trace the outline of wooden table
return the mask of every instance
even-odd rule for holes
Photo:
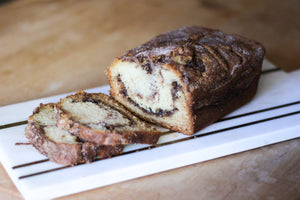
[[[257,40],[264,44],[267,50],[267,58],[276,65],[288,71],[299,68],[300,42],[300,25],[299,20],[300,4],[298,0],[290,1],[230,0],[225,3],[220,0],[199,0],[173,1],[169,0],[111,1],[48,1],[19,0],[2,2],[0,8],[0,106],[77,90],[89,88],[107,84],[107,80],[103,70],[112,62],[113,58],[120,55],[125,51],[142,43],[159,33],[178,28],[185,25],[199,25],[221,29],[227,32],[235,32]],[[300,199],[300,138],[277,144],[181,168],[72,195],[59,199]],[[0,165],[0,199],[23,199],[2,167]]]

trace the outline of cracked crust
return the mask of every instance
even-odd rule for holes
[[[59,164],[68,165],[76,165],[82,163],[91,162],[98,159],[108,158],[122,153],[123,145],[111,146],[97,145],[90,142],[86,142],[78,140],[78,138],[69,136],[68,132],[55,127],[55,123],[54,104],[50,103],[51,104],[40,104],[40,106],[34,110],[33,115],[30,116],[28,120],[28,124],[25,130],[25,135],[29,140],[30,143],[42,154],[48,157],[50,160]],[[59,133],[53,132],[49,133],[57,134],[56,139],[52,138],[48,135],[47,128],[51,127],[58,131]],[[68,140],[62,141],[57,141],[57,136],[62,138],[65,137],[70,137]],[[37,117],[41,112],[45,112],[46,114],[42,119]],[[61,131],[64,135],[58,135]]]
[[[126,52],[120,57],[116,58],[112,64],[107,70],[108,80],[111,87],[110,93],[117,100],[143,119],[164,127],[190,135],[250,101],[255,95],[260,74],[263,59],[265,52],[264,47],[260,44],[254,41],[235,34],[226,34],[220,31],[201,27],[184,27],[177,30],[164,33],[155,37],[151,40],[140,46]],[[118,76],[118,71],[123,63],[135,64],[139,68],[143,70],[149,77],[158,68],[172,72],[178,79],[176,83],[183,93],[185,103],[181,106],[186,112],[180,116],[172,118],[173,113],[179,112],[174,108],[172,113],[168,112],[164,112],[152,113],[139,107],[137,102],[132,101],[132,97],[128,95],[128,89],[124,85],[122,77]],[[170,91],[175,89],[170,85]],[[168,113],[165,115],[159,115],[159,113]],[[180,122],[185,120],[185,124]]]
[[[253,70],[261,65],[262,60],[264,56],[265,51],[263,46],[257,42],[235,34],[226,34],[221,31],[217,30],[200,27],[184,27],[177,30],[164,33],[155,37],[146,43],[127,52],[118,59],[139,63],[141,66],[145,66],[149,61],[153,63],[162,63],[167,65],[180,73],[183,81],[186,85],[188,90],[192,91],[201,87],[201,88],[209,90],[217,88],[221,86],[229,79],[247,70]]]
[[[151,125],[141,120],[128,111],[127,109],[112,98],[102,93],[86,93],[82,91],[78,91],[75,95],[71,95],[63,99],[55,105],[55,112],[58,119],[57,126],[67,130],[74,135],[85,141],[89,141],[97,144],[108,145],[113,145],[137,143],[156,144],[161,134],[158,130]],[[98,113],[100,117],[104,117],[104,120],[97,121],[97,123],[93,122],[83,122],[84,119],[78,118],[73,110],[67,109],[67,105],[80,103],[80,105],[97,106],[96,109],[100,109]],[[105,110],[110,113],[105,116],[105,114],[100,114],[106,112]]]

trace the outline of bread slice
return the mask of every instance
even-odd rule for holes
[[[144,44],[127,52],[120,57],[116,58],[106,71],[111,88],[110,95],[132,112],[143,119],[163,127],[190,135],[201,129],[250,101],[255,96],[265,50],[263,46],[256,42],[235,34],[226,34],[221,31],[199,27],[184,27],[177,30],[161,34]]]
[[[52,161],[60,164],[69,165],[74,165],[87,162],[91,162],[95,160],[95,159],[106,158],[122,153],[123,145],[111,146],[97,145],[93,143],[79,140],[76,136],[73,136],[65,130],[57,127],[56,126],[57,121],[55,117],[54,110],[54,104],[40,104],[40,106],[34,110],[33,115],[30,116],[28,120],[28,125],[25,130],[25,135],[29,140],[32,145],[41,153],[46,156]]]
[[[75,94],[60,100],[60,102],[55,105],[55,111],[58,119],[57,126],[67,130],[72,134],[83,140],[103,145],[114,145],[136,143],[156,144],[161,134],[159,131],[149,124],[141,120],[128,111],[127,109],[112,98],[102,93],[85,93],[84,91],[80,91]]]

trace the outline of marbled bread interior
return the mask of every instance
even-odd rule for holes
[[[74,135],[85,141],[89,141],[97,144],[106,145],[112,145],[136,143],[156,144],[161,134],[155,127],[141,120],[128,111],[127,109],[112,98],[102,93],[86,93],[81,91],[60,100],[60,102],[55,105],[55,111],[58,119],[57,126],[67,130]]]
[[[25,135],[29,140],[30,143],[41,153],[49,158],[50,160],[60,164],[69,165],[74,165],[87,162],[91,162],[97,159],[105,158],[122,153],[123,145],[112,146],[96,145],[96,144],[79,140],[77,137],[72,135],[67,131],[56,126],[57,121],[55,116],[54,109],[54,104],[42,104],[37,108],[35,110],[32,116],[29,117],[28,124],[25,131]]]
[[[248,102],[252,99],[256,91],[264,55],[264,47],[255,41],[233,34],[226,34],[221,31],[199,27],[184,27],[177,30],[158,35],[148,42],[127,52],[120,57],[116,58],[112,64],[107,70],[111,96],[137,115],[143,119],[161,126],[190,135],[201,129]]]

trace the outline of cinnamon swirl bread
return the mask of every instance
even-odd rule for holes
[[[120,57],[116,58],[106,71],[111,88],[110,92],[113,97],[131,111],[143,119],[161,126],[190,135],[250,101],[255,96],[265,50],[263,46],[256,42],[235,34],[226,34],[218,30],[199,27],[184,27],[177,30],[161,34],[144,44],[127,52]]]
[[[73,136],[65,130],[57,127],[56,124],[57,123],[54,112],[54,104],[40,104],[40,107],[36,108],[33,113],[28,120],[28,125],[25,130],[25,135],[29,140],[30,143],[41,153],[46,156],[52,161],[60,164],[69,165],[75,165],[80,163],[91,162],[95,160],[95,159],[106,158],[122,153],[123,146],[121,145],[111,146],[97,145],[93,143],[80,140],[75,136]]]
[[[157,143],[161,133],[153,126],[141,120],[128,111],[127,109],[112,98],[102,93],[87,93],[80,91],[75,94],[62,99],[60,102],[55,105],[55,112],[58,119],[57,123],[58,127],[68,130],[73,135],[78,137],[82,140],[91,142],[102,145],[115,145],[135,143],[142,143],[153,144]]]

